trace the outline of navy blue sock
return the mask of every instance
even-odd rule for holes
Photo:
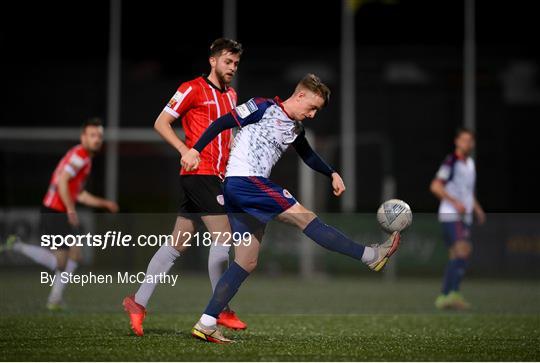
[[[318,244],[327,249],[361,260],[365,247],[355,242],[333,227],[322,222],[319,218],[314,218],[302,232]]]
[[[225,272],[220,279],[214,290],[213,295],[204,312],[206,314],[217,318],[218,316],[227,305],[237,292],[242,283],[250,274],[235,262],[233,262]]]
[[[453,275],[454,270],[453,265],[454,260],[449,260],[446,267],[443,279],[443,282],[441,290],[442,294],[447,295],[452,289],[452,285],[454,278],[454,273]]]
[[[454,260],[454,270],[451,291],[459,291],[460,285],[461,282],[464,276],[467,265],[467,260],[462,258],[458,258]]]

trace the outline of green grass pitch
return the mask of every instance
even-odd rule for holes
[[[472,311],[465,313],[438,312],[432,306],[439,287],[438,279],[399,279],[392,284],[375,275],[371,278],[317,278],[305,281],[290,277],[269,278],[257,273],[246,282],[233,303],[233,307],[250,326],[246,332],[228,332],[238,342],[226,346],[211,344],[192,339],[189,332],[208,300],[210,287],[206,276],[180,276],[177,287],[159,286],[151,302],[143,339],[130,333],[127,317],[121,309],[121,297],[136,290],[136,285],[69,286],[65,294],[70,309],[61,313],[48,313],[43,306],[50,288],[40,285],[38,270],[4,270],[0,272],[0,360],[81,361],[184,361],[230,361],[285,360],[289,361],[436,360],[478,360],[483,361],[520,360],[540,360],[540,284],[536,281],[469,280],[464,283],[464,293],[474,305]]]

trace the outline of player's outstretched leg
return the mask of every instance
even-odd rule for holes
[[[172,236],[182,236],[186,238],[176,241],[174,246],[167,244],[162,245],[156,252],[149,263],[146,272],[146,276],[158,276],[161,274],[166,274],[174,264],[176,260],[180,255],[180,251],[187,249],[187,244],[184,243],[194,231],[194,226],[193,221],[178,216]],[[150,298],[152,295],[159,280],[158,278],[149,280],[147,278],[140,286],[137,292],[133,295],[125,297],[122,303],[124,309],[129,316],[131,329],[138,336],[144,336],[143,323],[146,317],[147,313],[146,307]]]
[[[323,247],[332,251],[340,253],[362,261],[371,269],[375,271],[379,271],[383,268],[399,246],[400,238],[399,232],[394,232],[387,240],[382,243],[369,246],[365,246],[357,243],[335,228],[322,222],[314,213],[297,203],[278,216],[278,219],[287,223],[295,225],[299,228],[311,239]]]
[[[227,241],[226,232],[230,233],[230,227],[227,215],[208,215],[201,218],[210,233],[218,238],[210,246],[208,261],[208,270],[213,292],[221,277],[229,266],[229,259],[230,241]],[[217,320],[217,324],[230,329],[239,330],[243,330],[247,328],[247,324],[240,319],[235,312],[230,307],[228,303],[219,315]]]
[[[57,258],[54,253],[47,249],[46,248],[27,243],[23,243],[18,236],[14,235],[10,235],[7,239],[5,244],[0,247],[0,252],[5,251],[12,251],[20,253],[31,259],[31,260],[48,268],[49,270],[54,271],[57,269]]]

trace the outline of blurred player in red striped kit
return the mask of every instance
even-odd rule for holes
[[[84,186],[92,168],[92,158],[101,149],[103,142],[103,127],[100,119],[94,118],[86,121],[82,126],[79,144],[71,148],[59,162],[52,175],[48,189],[43,199],[41,210],[41,234],[52,235],[60,235],[77,234],[80,225],[76,207],[77,202],[95,208],[102,208],[114,213],[118,212],[118,205],[113,201],[98,197],[85,190]],[[47,309],[52,310],[60,310],[64,308],[63,293],[67,283],[62,281],[59,275],[63,272],[73,273],[77,267],[81,257],[81,247],[63,245],[52,251],[50,249],[22,242],[17,236],[11,235],[5,245],[1,246],[0,250],[12,250],[20,253],[55,272],[55,279],[47,303]]]
[[[225,239],[222,234],[231,230],[224,206],[222,182],[228,160],[232,135],[232,130],[226,130],[219,135],[200,156],[200,167],[196,170],[188,171],[181,167],[179,182],[181,197],[178,214],[172,235],[182,237],[172,246],[167,244],[160,247],[148,264],[146,275],[156,275],[167,273],[176,260],[187,247],[184,243],[188,237],[195,232],[197,222],[201,221],[212,235],[217,237],[210,247],[208,262],[209,276],[213,290],[228,266],[230,245],[224,245]],[[237,102],[237,94],[230,84],[234,77],[243,51],[241,44],[233,40],[221,38],[214,41],[210,47],[209,58],[211,69],[210,74],[182,83],[156,120],[154,126],[157,132],[178,152],[180,157],[190,150],[209,125],[215,120],[233,109]],[[147,304],[155,289],[157,282],[143,282],[135,294],[124,299],[123,305],[130,318],[131,327],[136,335],[142,336]],[[218,317],[218,324],[233,329],[243,329],[247,327],[227,305]],[[172,125],[177,119],[181,119],[182,127],[185,133],[185,141],[181,140],[173,130]]]

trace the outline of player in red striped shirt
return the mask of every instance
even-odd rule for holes
[[[228,113],[236,106],[237,98],[235,90],[229,86],[236,72],[243,49],[241,44],[233,40],[221,38],[214,41],[210,47],[209,62],[212,70],[208,76],[202,76],[181,84],[155,122],[155,129],[181,156],[190,150],[209,125],[218,118]],[[210,247],[208,266],[212,289],[214,288],[228,265],[230,245],[222,245],[226,241],[222,234],[231,230],[224,206],[222,190],[222,181],[228,159],[232,135],[232,130],[227,130],[219,135],[200,156],[200,162],[198,170],[188,171],[180,169],[180,184],[181,198],[178,216],[172,235],[186,238],[195,232],[197,221],[201,220],[213,237],[220,234]],[[124,298],[123,305],[130,318],[131,326],[136,335],[142,336],[147,304],[156,286],[156,282],[143,282],[135,295]],[[149,263],[146,274],[153,275],[167,273],[181,253],[188,247],[183,245],[186,240],[179,240],[175,246],[163,245],[155,254]],[[219,315],[218,324],[234,329],[246,329],[245,325],[228,306]],[[181,119],[185,140],[181,140],[173,130],[172,125],[177,119]]]
[[[81,143],[71,148],[59,162],[52,175],[48,189],[43,199],[41,210],[41,235],[60,235],[77,234],[79,226],[79,220],[75,206],[77,202],[96,208],[103,208],[115,214],[118,210],[118,206],[115,202],[95,196],[84,189],[85,183],[90,173],[92,165],[92,158],[101,148],[103,141],[103,128],[100,119],[90,119],[83,124],[80,137]],[[81,257],[80,247],[76,246],[69,247],[64,245],[53,251],[46,248],[21,242],[17,236],[10,236],[4,249],[12,249],[25,255],[34,261],[47,267],[51,270],[56,272],[51,292],[48,299],[47,306],[49,310],[58,310],[63,308],[62,296],[66,283],[61,281],[60,274],[64,271],[70,273],[74,272]]]

